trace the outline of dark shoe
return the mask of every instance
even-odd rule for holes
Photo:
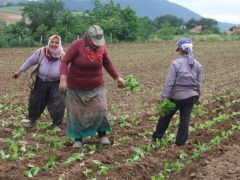
[[[26,127],[29,128],[33,128],[34,127],[36,123],[31,121],[29,121],[28,123],[27,121]]]

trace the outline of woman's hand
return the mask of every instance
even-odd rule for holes
[[[202,104],[202,99],[199,98],[196,102],[195,104],[198,105]]]
[[[61,75],[60,78],[59,89],[60,93],[64,93],[62,94],[66,93],[67,89],[68,89],[67,86],[66,76],[65,75]]]
[[[22,71],[20,70],[16,71],[12,76],[12,78],[16,79],[21,75]]]
[[[116,79],[117,83],[119,88],[123,88],[125,86],[125,82],[123,78],[119,77],[117,78]]]

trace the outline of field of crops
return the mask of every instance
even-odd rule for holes
[[[150,179],[154,180],[161,179],[238,179],[240,175],[240,74],[240,42],[195,42],[195,56],[203,67],[203,87],[202,104],[195,107],[191,117],[189,137],[187,144],[179,147],[174,145],[177,127],[179,122],[179,115],[174,116],[169,129],[163,140],[157,143],[151,143],[151,135],[156,125],[158,118],[158,114],[154,108],[156,99],[162,87],[170,62],[178,55],[175,51],[175,43],[165,42],[138,44],[123,44],[109,45],[108,49],[114,63],[124,78],[131,74],[140,82],[140,91],[134,92],[118,88],[109,75],[105,76],[106,84],[108,91],[108,104],[110,112],[110,119],[112,126],[112,131],[109,135],[111,142],[110,146],[100,146],[97,137],[92,137],[84,140],[84,146],[80,149],[72,149],[72,141],[66,137],[66,120],[63,125],[64,131],[56,132],[50,128],[51,121],[47,112],[40,118],[36,126],[31,130],[24,129],[24,124],[27,117],[27,105],[29,90],[26,84],[27,73],[22,75],[19,80],[12,80],[11,75],[35,49],[31,48],[0,49],[0,149],[0,179],[27,179],[32,176],[36,179],[115,179]]]

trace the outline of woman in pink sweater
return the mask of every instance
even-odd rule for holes
[[[106,91],[103,76],[103,72],[102,68],[103,66],[106,70],[118,84],[120,86],[124,86],[124,80],[122,79],[111,61],[105,46],[105,41],[102,28],[97,25],[93,25],[86,31],[84,37],[75,41],[69,46],[61,64],[60,73],[60,83],[59,87],[61,92],[66,92],[67,122],[67,135],[75,140],[73,147],[82,147],[82,138],[93,136],[98,132],[101,144],[110,144],[109,140],[106,135],[106,132],[111,130],[108,118],[108,113]]]

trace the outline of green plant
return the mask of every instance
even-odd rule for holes
[[[19,160],[19,154],[18,156],[19,149],[18,145],[13,141],[11,139],[7,139],[5,142],[6,145],[9,146],[9,149],[12,150],[13,154],[12,152],[11,158],[14,160]]]
[[[126,135],[118,139],[119,142],[123,142],[131,140],[132,138]]]
[[[83,172],[84,175],[89,178],[89,174],[93,173],[92,172],[92,169],[88,168],[85,168]]]
[[[97,166],[98,164],[99,172],[98,170],[98,175],[102,175],[106,176],[108,174],[109,168],[108,166],[97,160],[93,160],[93,161]]]
[[[206,144],[205,143],[203,144],[199,142],[198,144],[194,144],[195,148],[192,153],[192,158],[194,159],[200,156],[200,155],[208,150],[209,150],[210,147]]]
[[[181,169],[184,165],[178,161],[176,162],[171,163],[169,162],[165,162],[163,165],[163,170],[165,173],[168,172],[173,172],[174,173]]]
[[[30,178],[32,178],[32,177],[37,175],[40,171],[40,168],[38,167],[31,166],[29,170],[25,171],[24,170],[24,174],[23,172],[24,176],[26,176]]]
[[[37,155],[31,150],[28,150],[26,154],[24,155],[31,159],[32,158]]]
[[[221,141],[221,137],[217,136],[213,138],[210,142],[211,145],[218,145]]]
[[[145,156],[143,155],[145,154],[143,149],[141,148],[143,147],[136,147],[133,153],[130,158],[129,157],[126,161],[127,164],[130,163],[137,161]]]
[[[158,121],[159,117],[155,116],[155,115],[151,116],[149,118],[150,121]]]
[[[186,159],[188,155],[182,150],[180,151],[178,156],[181,161],[182,159],[182,161]]]
[[[89,150],[89,154],[92,154],[96,152],[97,148],[96,144],[92,144],[94,145],[87,145],[87,147]]]
[[[168,99],[166,99],[159,104],[155,106],[155,109],[159,112],[161,117],[167,116],[166,115],[166,114],[175,109],[176,105]]]
[[[5,151],[4,150],[0,150],[1,159],[5,160],[9,159],[10,155],[5,153]]]
[[[57,159],[55,155],[53,155],[49,158],[51,159],[44,165],[44,169],[48,171],[50,169],[54,168],[56,165],[56,159]]]
[[[84,156],[84,153],[82,152],[80,153],[75,153],[70,157],[66,160],[62,162],[63,165],[70,164],[70,163],[78,160],[82,160]]]
[[[12,134],[13,139],[16,139],[22,137],[26,132],[27,131],[23,128],[22,127],[18,128],[18,129],[13,131]]]
[[[125,88],[126,88],[134,92],[140,91],[140,87],[139,84],[136,79],[133,75],[128,75],[126,80],[125,83]]]
[[[124,115],[120,118],[120,122],[118,123],[120,123],[120,127],[123,128],[127,127],[125,126],[130,126],[132,125],[128,122],[129,120],[129,115],[127,114],[125,115]]]

